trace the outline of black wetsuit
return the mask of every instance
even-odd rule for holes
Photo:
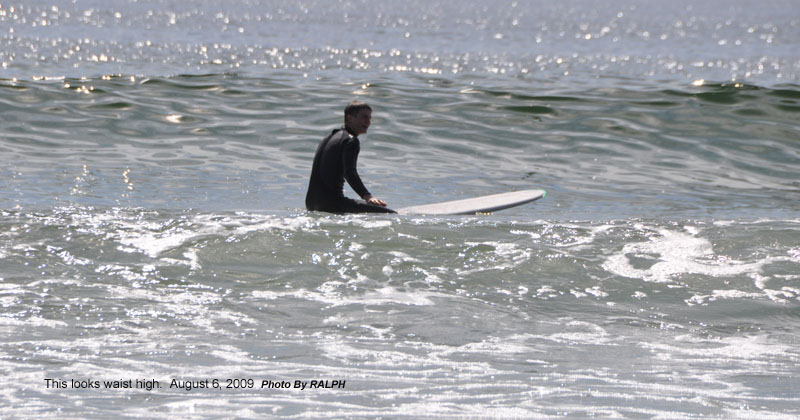
[[[371,196],[359,177],[356,167],[360,146],[359,139],[350,135],[345,129],[341,128],[335,130],[321,142],[316,151],[309,184],[305,202],[307,210],[322,211],[336,213],[396,213],[388,208],[351,199],[344,196],[343,189],[345,180],[361,198]]]

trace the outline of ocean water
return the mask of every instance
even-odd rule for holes
[[[490,5],[475,1],[50,1],[0,2],[0,419],[189,418],[697,418],[790,419],[800,416],[800,92],[800,9],[795,1],[498,1]],[[546,199],[489,215],[451,217],[334,215],[305,211],[304,197],[314,149],[327,132],[341,124],[343,105],[356,98],[373,105],[373,125],[363,140],[359,171],[372,193],[397,207],[531,188],[547,189]]]

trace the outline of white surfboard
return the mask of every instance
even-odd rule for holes
[[[481,213],[488,213],[521,205],[536,200],[545,196],[547,191],[539,189],[534,189],[530,190],[526,190],[489,195],[471,198],[424,205],[414,206],[397,209],[396,211],[401,214],[451,215],[463,215]]]

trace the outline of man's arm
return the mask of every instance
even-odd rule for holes
[[[344,146],[343,159],[345,178],[354,191],[363,199],[370,204],[386,207],[387,203],[384,201],[373,197],[364,185],[359,176],[357,170],[357,160],[360,149],[360,142],[356,139],[350,139]]]
[[[344,177],[353,190],[361,197],[366,200],[372,197],[371,195],[361,180],[356,168],[358,155],[360,151],[360,145],[357,139],[350,138],[344,145],[342,157],[343,159]]]

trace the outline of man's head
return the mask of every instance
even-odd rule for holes
[[[370,125],[371,121],[372,109],[368,104],[360,101],[354,101],[346,106],[344,114],[345,114],[345,127],[350,133],[356,136],[366,133]]]

